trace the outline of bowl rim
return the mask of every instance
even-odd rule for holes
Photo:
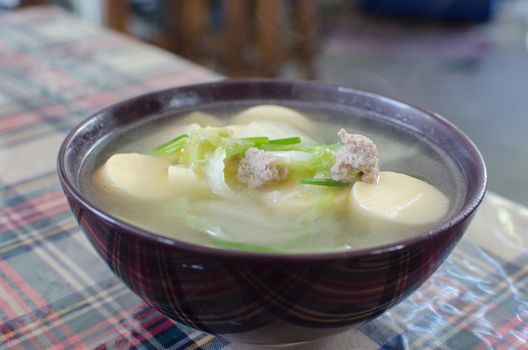
[[[338,84],[304,81],[295,81],[279,79],[254,79],[227,79],[216,81],[178,86],[138,95],[113,104],[97,111],[80,122],[67,134],[60,147],[57,158],[57,170],[59,179],[64,191],[82,206],[100,218],[119,227],[123,231],[138,236],[151,242],[182,250],[224,258],[234,258],[256,260],[297,261],[312,261],[348,259],[361,258],[395,252],[421,243],[432,237],[441,235],[462,222],[474,212],[483,200],[487,187],[487,173],[483,157],[473,142],[459,129],[452,123],[440,115],[400,100],[375,93]],[[442,221],[441,225],[432,227],[406,238],[386,244],[366,248],[343,251],[299,253],[267,253],[211,247],[157,234],[133,225],[108,213],[86,198],[68,176],[66,170],[66,154],[69,146],[81,130],[94,119],[103,113],[124,106],[140,99],[148,98],[164,93],[189,90],[207,87],[227,88],[235,84],[257,85],[264,84],[288,85],[298,87],[311,87],[328,90],[348,91],[354,94],[378,99],[385,103],[396,104],[409,108],[429,117],[448,128],[453,133],[458,134],[461,140],[472,154],[472,159],[477,162],[478,183],[474,193],[468,195],[461,207],[446,221]]]

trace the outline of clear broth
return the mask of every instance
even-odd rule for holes
[[[256,201],[254,191],[246,190],[235,200],[216,198],[197,200],[190,198],[173,198],[161,201],[140,201],[127,196],[116,196],[99,190],[92,181],[92,175],[112,154],[134,152],[142,153],[178,135],[178,129],[182,127],[181,117],[193,111],[183,111],[177,115],[159,116],[146,122],[139,122],[99,142],[89,153],[83,163],[79,178],[81,189],[94,204],[116,217],[136,226],[163,236],[209,246],[215,238],[182,219],[178,212],[184,208],[221,231],[217,238],[275,248],[278,252],[297,253],[352,250],[387,244],[420,233],[412,230],[405,232],[374,232],[357,227],[347,216],[347,211],[336,213],[329,212],[311,221],[309,217],[290,217],[272,210]],[[331,106],[320,105],[317,109],[312,105],[278,103],[283,106],[295,109],[310,117],[318,134],[307,134],[320,143],[333,143],[337,140],[336,132],[343,127],[350,132],[364,134],[374,141],[378,149],[381,170],[400,172],[424,180],[437,188],[447,196],[450,202],[449,213],[441,220],[446,220],[460,205],[466,192],[461,173],[449,156],[439,148],[419,135],[401,127],[381,120],[362,115],[360,110],[353,114]],[[274,101],[252,101],[244,104],[213,104],[202,107],[199,111],[212,114],[220,119],[223,125],[231,124],[229,118],[247,107]]]

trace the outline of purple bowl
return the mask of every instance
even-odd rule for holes
[[[200,330],[237,342],[257,344],[287,344],[313,340],[348,330],[371,320],[398,303],[418,288],[443,262],[464,233],[484,195],[486,186],[486,172],[482,157],[469,139],[445,119],[395,100],[345,87],[315,83],[268,80],[229,80],[220,82],[175,88],[140,96],[107,108],[91,116],[70,132],[61,147],[58,159],[58,170],[60,181],[72,211],[84,233],[111,269],[131,290],[168,317]],[[445,221],[425,232],[389,245],[348,252],[289,255],[278,255],[216,249],[159,236],[119,220],[87,200],[79,187],[79,172],[84,158],[96,143],[114,132],[140,119],[173,114],[182,110],[220,102],[244,103],[253,100],[265,100],[280,103],[300,102],[314,106],[331,105],[347,110],[360,110],[371,117],[380,118],[418,133],[447,152],[461,172],[468,188],[461,207]]]

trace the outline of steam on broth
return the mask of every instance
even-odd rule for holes
[[[239,111],[229,111],[218,116],[204,112],[192,112],[185,116],[147,126],[139,124],[94,149],[82,166],[81,187],[92,201],[115,216],[134,225],[165,236],[214,247],[264,252],[319,252],[352,250],[390,243],[421,231],[449,215],[463,194],[459,173],[446,155],[432,145],[402,129],[371,120],[367,124],[363,118],[349,118],[343,123],[330,122],[324,118],[308,117],[296,109],[272,105],[258,105]]]

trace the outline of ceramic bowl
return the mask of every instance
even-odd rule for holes
[[[218,335],[232,341],[255,344],[289,344],[314,340],[351,329],[375,318],[407,297],[437,270],[464,233],[483,197],[486,186],[486,170],[481,156],[471,141],[453,125],[441,117],[392,99],[346,87],[316,83],[269,80],[227,80],[219,82],[174,88],[137,97],[107,108],[89,117],[69,133],[60,150],[57,164],[60,181],[72,211],[84,233],[101,257],[118,277],[137,295],[171,319],[211,334]],[[320,109],[326,106],[364,115],[400,126],[420,135],[447,153],[461,173],[465,186],[462,203],[454,213],[431,229],[392,244],[357,251],[314,254],[279,255],[215,249],[157,235],[121,221],[88,200],[78,186],[82,162],[97,143],[139,120],[174,115],[180,112],[218,104],[247,104],[253,101],[310,105]]]

